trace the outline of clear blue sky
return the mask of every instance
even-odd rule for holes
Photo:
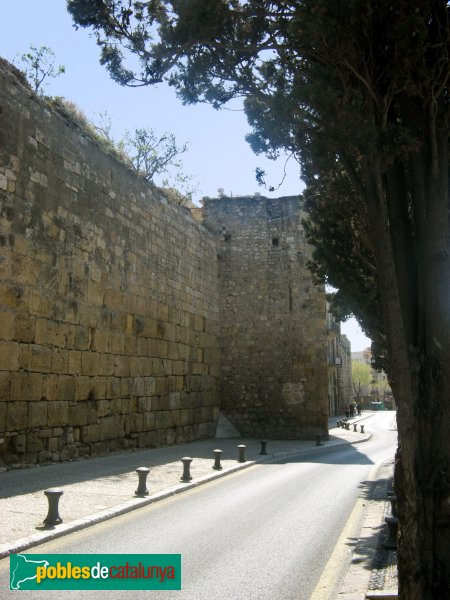
[[[173,132],[180,143],[190,142],[189,152],[183,156],[184,171],[196,176],[199,183],[199,196],[217,196],[217,188],[224,188],[225,192],[240,195],[252,194],[256,191],[266,194],[265,190],[257,185],[254,172],[258,165],[271,175],[269,184],[280,182],[284,160],[275,163],[253,153],[243,136],[251,131],[242,110],[215,110],[208,105],[185,106],[176,98],[174,90],[163,84],[146,88],[125,88],[112,81],[106,71],[99,63],[99,49],[86,29],[75,30],[64,0],[0,0],[1,11],[0,28],[0,55],[8,60],[18,62],[20,54],[28,50],[30,45],[50,47],[55,54],[57,64],[66,66],[66,74],[49,82],[46,93],[65,97],[74,102],[91,118],[106,110],[110,116],[117,134],[122,134],[136,127],[151,127],[160,133]],[[297,194],[302,189],[297,162],[291,161],[288,177],[283,187],[270,196]]]
[[[136,127],[151,127],[159,133],[170,132],[175,134],[178,142],[190,142],[190,149],[183,157],[184,171],[195,176],[199,184],[198,198],[217,195],[218,188],[224,188],[226,194],[245,195],[260,191],[263,195],[276,196],[296,194],[303,190],[298,167],[294,160],[289,163],[286,180],[282,187],[272,194],[256,185],[255,167],[266,169],[268,183],[276,185],[282,179],[284,160],[275,163],[253,153],[244,138],[250,128],[242,111],[216,110],[207,105],[183,106],[172,89],[163,84],[147,88],[124,88],[113,82],[98,60],[99,52],[94,40],[86,29],[74,29],[64,0],[0,0],[1,13],[0,26],[0,56],[17,64],[20,55],[28,50],[30,45],[50,47],[55,54],[56,65],[65,65],[66,74],[49,82],[46,93],[64,97],[76,103],[89,118],[98,120],[97,114],[107,111],[113,124],[113,130],[118,137]],[[341,327],[351,340],[353,351],[362,350],[370,343],[357,326],[353,319]]]

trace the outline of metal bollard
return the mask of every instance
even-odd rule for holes
[[[322,441],[321,443],[322,435],[320,434],[316,434],[316,446],[322,446]]]
[[[48,513],[43,523],[47,526],[51,526],[59,524],[63,522],[59,514],[59,502],[60,498],[64,492],[60,489],[56,488],[51,488],[44,491],[44,493],[48,500]]]
[[[223,453],[223,451],[219,449],[216,449],[213,451],[215,456],[215,460],[214,464],[212,468],[216,470],[222,470],[221,460],[221,456]]]
[[[136,496],[145,496],[149,494],[146,484],[147,477],[151,469],[144,467],[140,467],[135,470],[138,475],[139,479],[138,489],[134,492]]]
[[[353,424],[354,432],[357,432],[357,423],[355,423]]]
[[[345,424],[345,428],[346,430],[350,430],[350,423],[346,422]]]
[[[239,456],[238,460],[241,464],[242,463],[246,462],[245,455],[245,453],[246,445],[238,445]]]
[[[360,425],[361,432],[363,435],[364,431],[364,425]]]
[[[190,465],[193,459],[190,457],[184,457],[180,459],[183,463],[183,473],[180,481],[187,482],[191,480],[192,480],[192,476],[190,474]]]
[[[261,444],[261,448],[260,455],[267,455],[266,449],[267,441],[265,440],[261,440],[260,442]]]
[[[397,497],[395,493],[391,492],[387,493],[388,499],[391,503],[391,512],[393,517],[398,517],[397,504]]]
[[[341,421],[338,419],[336,422],[336,427],[339,428],[341,424]]]
[[[387,523],[389,532],[388,539],[382,544],[385,548],[396,549],[397,547],[398,523],[398,517],[386,517],[385,522]]]

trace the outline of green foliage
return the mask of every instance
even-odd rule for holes
[[[449,402],[450,306],[449,138],[450,24],[448,0],[235,0],[153,0],[145,3],[128,0],[68,0],[68,8],[78,25],[94,28],[101,51],[101,59],[117,82],[127,85],[147,85],[166,79],[185,103],[208,102],[218,109],[231,98],[242,97],[252,131],[249,140],[253,149],[273,157],[283,150],[298,157],[306,186],[307,233],[315,249],[311,266],[316,276],[339,290],[332,304],[339,316],[354,313],[374,341],[371,352],[387,374],[398,406],[399,449],[395,466],[401,525],[398,552],[399,598],[448,598],[450,553],[448,498],[450,494]]]
[[[374,342],[374,353],[379,366],[389,372],[390,339],[387,313],[388,287],[398,286],[405,320],[416,314],[419,300],[417,261],[425,234],[424,214],[430,170],[437,170],[437,152],[443,151],[442,164],[447,165],[449,31],[447,5],[445,0],[376,0],[352,0],[343,4],[329,0],[304,0],[297,2],[258,0],[215,0],[131,2],[123,0],[68,0],[68,8],[77,25],[94,29],[101,52],[101,59],[117,82],[132,86],[153,84],[166,79],[185,103],[208,102],[218,109],[233,97],[244,97],[245,110],[253,131],[247,138],[255,152],[262,152],[275,159],[284,150],[298,159],[307,188],[303,201],[309,216],[304,225],[315,252],[310,266],[317,279],[331,284],[338,291],[332,301],[332,309],[340,320],[353,313]],[[415,344],[419,334],[417,321],[406,328],[406,345]],[[385,264],[394,264],[396,282],[390,282]],[[264,172],[256,175],[263,183]]]
[[[120,152],[113,140],[102,132],[97,127],[87,116],[77,104],[63,97],[56,96],[45,98],[49,105],[65,118],[67,122],[78,127],[101,147],[103,151],[113,156],[127,166],[131,168],[131,161],[124,153]]]
[[[371,384],[372,380],[372,369],[370,365],[356,361],[352,361],[352,383],[354,392],[356,396],[360,397],[365,388],[367,388]]]
[[[22,54],[20,58],[21,65],[28,80],[32,85],[35,92],[43,95],[45,87],[47,86],[46,79],[51,78],[56,78],[65,73],[65,68],[63,65],[55,66],[54,53],[49,47],[43,46],[37,47],[30,45],[28,52]]]
[[[188,145],[178,146],[174,134],[165,134],[158,136],[153,129],[147,128],[137,128],[131,132],[127,132],[124,138],[118,142],[118,147],[122,150],[129,156],[136,171],[144,178],[148,181],[153,180],[156,175],[159,175],[167,172],[169,166],[181,167],[181,163],[176,158],[187,151]]]
[[[161,187],[168,199],[176,204],[187,205],[192,199],[192,195],[196,190],[196,184],[195,177],[184,174],[179,156],[188,150],[188,144],[178,145],[174,134],[165,134],[159,137],[153,129],[138,128],[131,132],[127,132],[123,138],[116,141],[112,134],[112,123],[106,111],[99,114],[97,122],[90,120],[80,108],[73,102],[61,97],[47,98],[47,102],[70,122],[75,124],[100,145],[102,149],[134,171],[145,180]]]
[[[167,197],[176,204],[187,204],[192,200],[192,196],[198,188],[194,177],[185,173],[180,157],[188,151],[189,143],[179,145],[174,134],[170,133],[158,134],[151,128],[136,128],[132,131],[127,131],[124,137],[115,141],[111,133],[111,122],[106,112],[99,114],[100,119],[98,123],[91,123],[97,135],[109,142],[117,154],[123,158],[137,173],[147,181],[154,183],[166,191]]]

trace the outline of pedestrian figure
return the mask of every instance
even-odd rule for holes
[[[359,402],[356,407],[357,408],[357,412],[360,417],[361,414],[361,405]]]
[[[347,405],[345,411],[345,415],[347,419],[349,418],[350,410],[350,405]]]
[[[349,409],[350,407],[350,417],[353,418],[354,414],[354,405],[355,404],[351,403]]]

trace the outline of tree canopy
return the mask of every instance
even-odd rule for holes
[[[400,597],[405,598],[441,598],[450,595],[450,513],[446,507],[450,491],[450,404],[447,397],[450,386],[450,244],[448,174],[450,9],[447,0],[349,0],[343,4],[334,0],[151,0],[144,2],[128,0],[68,0],[68,8],[77,25],[94,29],[101,52],[101,60],[116,81],[129,86],[149,85],[166,79],[185,103],[208,102],[218,109],[235,97],[242,97],[252,133],[247,137],[253,149],[275,158],[282,149],[294,154],[301,165],[301,175],[307,186],[303,200],[307,211],[306,230],[315,250],[311,266],[317,277],[338,289],[332,305],[338,317],[354,313],[374,342],[377,366],[387,372],[398,405],[399,451],[396,473],[401,536],[399,542]]]
[[[439,102],[446,98],[448,71],[448,42],[447,3],[442,1],[385,1],[353,0],[345,5],[327,0],[285,1],[191,0],[135,2],[120,0],[70,0],[67,6],[78,26],[94,28],[101,51],[101,60],[116,81],[124,85],[141,86],[168,80],[185,103],[208,102],[219,108],[236,96],[245,98],[245,109],[253,131],[248,138],[254,150],[275,157],[282,149],[294,153],[301,163],[302,176],[308,187],[305,197],[306,205],[313,216],[307,231],[316,249],[313,267],[318,276],[339,290],[333,303],[337,317],[355,313],[369,336],[377,342],[378,357],[386,356],[386,336],[376,284],[377,265],[373,249],[373,238],[379,235],[370,218],[366,200],[369,193],[376,204],[377,185],[372,174],[375,156],[382,172],[395,163],[399,172],[422,145],[424,105],[428,103],[434,119],[440,117]],[[411,246],[410,258],[414,261],[414,224],[410,210],[414,192],[413,174],[395,173],[390,184],[404,197],[389,220],[402,220],[401,242]],[[411,264],[404,264],[408,281]],[[389,371],[386,361],[379,364]],[[412,298],[415,292],[410,289],[407,295]]]

